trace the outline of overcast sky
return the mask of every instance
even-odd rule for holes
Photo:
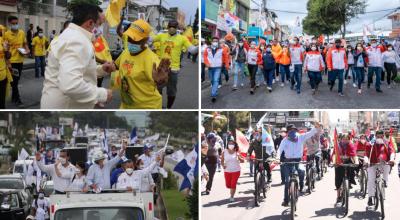
[[[292,26],[295,24],[297,15],[300,19],[300,22],[307,14],[301,14],[300,13],[307,13],[306,4],[309,0],[267,0],[267,8],[272,9],[299,12],[299,14],[291,13],[281,12],[275,11],[278,16],[278,20],[280,24],[286,24]],[[382,17],[390,11],[383,11],[385,12],[368,13],[363,15],[359,15],[359,17],[352,20],[348,26],[347,29],[353,32],[362,32],[363,24],[371,24],[375,19],[381,19],[375,23],[375,29],[391,29],[391,21],[385,17],[385,18]],[[400,6],[400,0],[367,0],[366,12],[379,10],[392,9],[396,8]],[[252,7],[256,7],[256,2],[262,2],[262,0],[252,0]]]
[[[188,24],[190,20],[190,17],[192,17],[192,22],[193,24],[195,14],[198,7],[198,0],[164,0],[162,1],[166,2],[169,7],[177,7],[181,9],[185,14],[186,24]]]

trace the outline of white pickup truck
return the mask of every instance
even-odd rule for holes
[[[154,220],[154,214],[153,193],[134,193],[125,191],[109,190],[109,191],[96,194],[94,193],[79,193],[69,192],[66,194],[56,194],[50,195],[50,220]]]

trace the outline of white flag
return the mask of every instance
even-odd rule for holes
[[[22,147],[21,151],[18,156],[18,160],[24,160],[29,157],[29,155],[27,151],[23,148]]]

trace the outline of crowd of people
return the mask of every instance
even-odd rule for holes
[[[0,108],[5,108],[5,103],[8,83],[12,88],[12,101],[19,109],[24,107],[18,87],[26,57],[31,57],[35,59],[35,77],[44,77],[43,89],[41,99],[41,108],[50,109],[79,109],[83,108],[91,109],[96,106],[101,108],[112,99],[112,89],[120,90],[121,100],[120,108],[151,109],[172,108],[177,94],[177,87],[183,52],[187,52],[195,58],[198,51],[195,40],[184,35],[179,31],[181,27],[176,20],[172,20],[168,23],[167,32],[154,33],[154,28],[144,20],[139,19],[132,22],[124,28],[123,26],[124,16],[118,28],[119,42],[123,42],[123,49],[114,58],[103,33],[103,25],[106,21],[103,11],[99,6],[83,2],[74,4],[71,9],[72,19],[66,21],[59,35],[53,30],[48,38],[44,35],[43,30],[38,26],[35,34],[32,23],[26,32],[18,25],[20,18],[13,16],[8,16],[8,27],[0,25]],[[102,87],[102,81],[105,76],[111,76],[110,86]],[[166,105],[162,106],[162,94],[165,87],[168,96]]]
[[[49,201],[45,196],[44,187],[47,183],[43,183],[42,179],[53,181],[54,189],[54,194],[79,193],[100,193],[104,190],[112,189],[141,192],[152,192],[156,203],[157,198],[156,187],[159,182],[159,169],[163,166],[164,154],[156,153],[153,152],[154,145],[150,144],[145,144],[142,155],[136,155],[132,158],[127,158],[125,153],[127,146],[126,140],[119,151],[115,146],[111,146],[111,151],[108,153],[97,148],[94,153],[91,161],[79,161],[74,164],[70,163],[70,156],[69,151],[65,149],[61,149],[56,159],[52,152],[42,149],[36,153],[34,162],[29,167],[26,176],[26,181],[28,185],[33,185],[35,198],[32,205],[31,216],[37,219],[47,219],[49,215]]]
[[[224,38],[214,37],[208,42],[203,38],[201,42],[201,50],[202,56],[201,65],[201,76],[202,82],[206,80],[206,74],[211,83],[211,101],[216,102],[218,91],[221,87],[224,77],[226,84],[233,75],[232,91],[245,87],[247,77],[250,82],[250,94],[254,94],[256,89],[262,85],[266,85],[267,93],[272,93],[274,84],[280,82],[280,87],[285,87],[286,84],[299,95],[302,90],[303,73],[307,74],[312,94],[316,94],[323,80],[323,76],[327,75],[327,81],[330,91],[334,89],[336,81],[338,81],[338,87],[337,91],[339,96],[344,96],[344,84],[352,83],[358,94],[362,94],[362,83],[366,83],[368,89],[373,84],[375,75],[375,91],[382,94],[381,82],[386,78],[387,87],[391,88],[395,81],[399,82],[397,72],[400,67],[400,39],[395,40],[392,44],[383,39],[370,39],[368,43],[363,40],[354,44],[343,39],[330,40],[329,42],[324,42],[315,37],[310,41],[295,36],[292,40],[278,42],[277,40],[267,41],[263,39],[248,39],[242,37],[237,40],[230,32]]]
[[[241,163],[248,161],[250,168],[249,176],[254,176],[261,162],[266,170],[266,183],[272,182],[271,167],[275,167],[274,163],[280,163],[280,172],[281,184],[285,186],[284,190],[282,206],[289,206],[289,201],[288,189],[291,171],[296,170],[299,178],[299,192],[304,192],[305,182],[309,181],[305,175],[308,167],[303,164],[289,162],[307,162],[316,166],[316,180],[321,180],[323,171],[320,165],[324,159],[327,165],[334,165],[335,185],[337,192],[337,203],[341,202],[341,187],[346,168],[351,189],[356,183],[355,179],[359,174],[360,169],[366,169],[368,173],[367,185],[368,201],[367,205],[372,206],[375,202],[375,173],[377,168],[382,169],[385,187],[387,187],[389,171],[395,164],[395,158],[398,148],[390,129],[367,132],[358,134],[353,131],[338,134],[323,127],[317,121],[312,128],[300,129],[292,124],[277,130],[272,136],[274,141],[274,146],[268,145],[262,141],[262,127],[250,132],[246,135],[249,145],[248,150],[243,151],[243,146],[239,146],[231,132],[221,135],[215,131],[202,135],[201,162],[203,192],[202,195],[210,195],[215,174],[219,165],[223,166],[226,186],[230,192],[229,202],[233,202],[238,180],[242,173]],[[354,164],[356,168],[340,166],[349,163]],[[269,158],[272,162],[267,162]]]

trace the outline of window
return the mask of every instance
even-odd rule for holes
[[[242,4],[238,2],[237,3],[237,7],[236,7],[237,9],[236,16],[245,21],[248,21],[249,10]]]

